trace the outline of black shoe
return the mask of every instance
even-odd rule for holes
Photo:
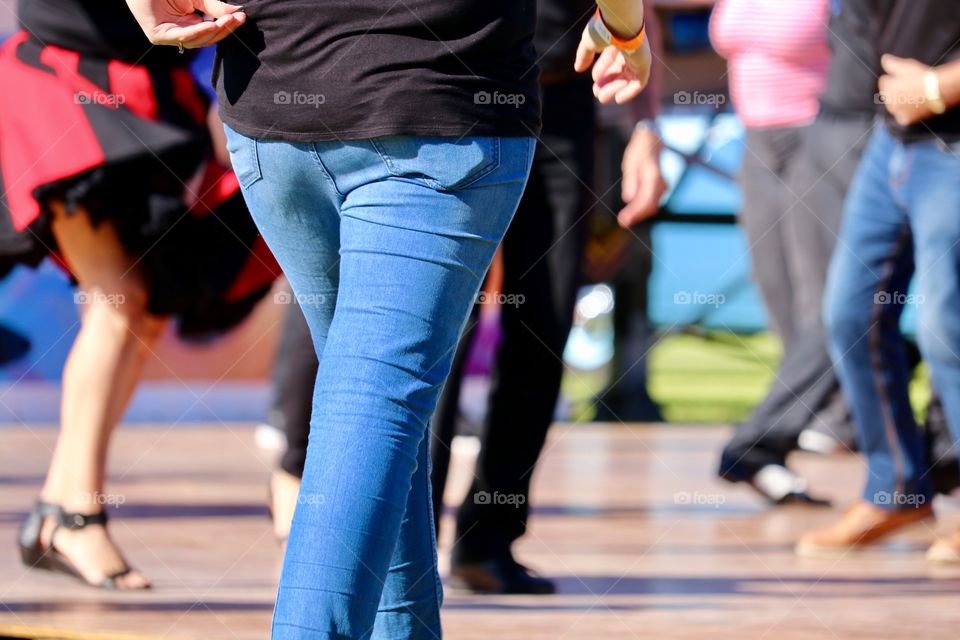
[[[774,505],[803,505],[821,507],[830,507],[830,500],[811,496],[807,491],[807,484],[806,480],[798,476],[784,466],[775,464],[762,466],[747,482],[756,492]]]
[[[548,595],[556,592],[556,586],[553,581],[537,575],[514,559],[510,551],[496,558],[474,562],[452,561],[449,582],[451,587],[468,591],[478,594],[541,595]]]

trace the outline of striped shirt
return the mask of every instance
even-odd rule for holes
[[[818,111],[818,96],[824,88],[829,59],[827,38],[828,0],[718,0],[711,19],[710,29],[711,41],[717,52],[727,60],[732,101],[737,113],[746,126],[760,128],[804,125],[812,121]]]

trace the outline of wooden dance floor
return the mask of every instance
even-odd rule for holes
[[[858,458],[798,456],[797,467],[813,479],[814,487],[838,501],[835,510],[768,509],[746,489],[728,486],[712,478],[718,447],[730,430],[719,427],[557,425],[535,480],[535,513],[530,532],[516,550],[522,560],[559,582],[560,594],[548,597],[478,597],[447,592],[444,608],[445,637],[452,640],[559,640],[703,638],[807,639],[960,638],[960,570],[929,567],[921,556],[929,534],[923,531],[878,550],[831,560],[801,560],[792,555],[792,544],[801,531],[835,517],[843,504],[857,493],[864,471]],[[113,519],[113,531],[132,561],[155,580],[154,591],[135,594],[103,593],[51,574],[24,571],[13,546],[18,522],[37,493],[55,434],[51,428],[0,427],[0,638],[152,638],[212,640],[267,639],[280,555],[267,522],[264,501],[271,457],[255,448],[251,424],[194,427],[136,426],[122,429],[112,451],[110,493],[124,502]],[[448,506],[464,493],[472,462],[469,446],[457,448]],[[955,504],[940,500],[940,527],[957,526],[960,515]],[[441,540],[441,566],[452,535],[448,525]]]

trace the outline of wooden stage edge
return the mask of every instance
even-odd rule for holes
[[[960,639],[960,569],[930,566],[922,555],[935,533],[960,525],[960,510],[954,499],[936,499],[939,522],[871,551],[828,560],[798,559],[791,550],[806,529],[832,521],[859,492],[866,471],[860,457],[797,454],[790,462],[810,480],[812,490],[833,500],[834,508],[769,508],[747,488],[722,483],[714,475],[718,452],[731,430],[725,426],[556,424],[535,477],[530,531],[514,548],[521,561],[557,581],[559,592],[547,597],[482,597],[447,591],[443,609],[445,640],[752,639],[761,640]],[[281,554],[272,537],[264,503],[267,480],[276,456],[256,448],[252,423],[207,425],[132,425],[121,430],[111,452],[108,493],[113,508],[111,530],[131,562],[155,581],[150,592],[114,593],[99,591],[50,573],[24,570],[15,551],[16,529],[38,492],[56,433],[50,426],[0,426],[0,639],[85,640],[263,640],[268,636]],[[471,480],[475,447],[463,440],[455,448],[440,544],[440,570],[445,576],[453,533],[452,507],[462,499]]]
[[[0,640],[152,640],[147,636],[138,636],[126,634],[76,632],[63,629],[19,626],[15,625],[9,626],[0,625]]]

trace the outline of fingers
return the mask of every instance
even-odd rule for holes
[[[625,87],[617,91],[613,100],[618,104],[623,104],[631,101],[641,93],[643,89],[643,84],[638,80],[631,80]]]
[[[618,50],[611,46],[603,51],[593,66],[594,92],[595,97],[603,104],[614,102],[621,104],[628,102],[641,93],[644,87],[644,79],[640,78],[635,68],[629,64],[625,56]]]
[[[641,93],[642,89],[642,84],[637,80],[621,75],[609,79],[604,79],[604,85],[594,84],[593,91],[597,100],[603,104],[614,102],[621,104],[628,102]]]
[[[630,80],[624,73],[625,66],[622,57],[615,48],[610,47],[603,50],[593,66],[592,75],[594,82],[593,91],[596,98],[603,104],[612,102],[620,91],[626,88]]]
[[[618,214],[618,223],[626,228],[650,217],[658,212],[660,199],[662,195],[664,186],[661,180],[637,186],[638,191],[631,200],[624,199],[627,204]]]
[[[194,0],[194,6],[200,11],[205,14],[215,18],[219,18],[236,12],[241,10],[242,6],[229,4],[216,0]]]
[[[214,44],[222,40],[231,34],[246,22],[246,14],[239,12],[235,12],[219,18],[216,22],[217,28],[209,37],[199,42],[195,41],[190,44],[184,43],[184,48],[198,48]]]
[[[589,70],[596,54],[596,52],[585,45],[581,43],[578,48],[576,55],[574,67],[575,71],[579,73],[582,73]]]
[[[894,76],[911,75],[924,72],[931,67],[915,59],[902,58],[889,54],[884,54],[881,58],[881,65],[883,70],[886,74]]]
[[[215,22],[206,22],[197,17],[196,21],[181,25],[167,24],[163,24],[159,25],[155,36],[151,38],[152,44],[161,45],[175,46],[179,43],[183,43],[185,47],[189,43],[208,36],[217,29]]]
[[[639,180],[636,174],[636,169],[630,166],[624,166],[622,175],[621,192],[621,200],[626,203],[632,202],[635,197],[638,189],[638,184]]]
[[[604,104],[614,102],[621,104],[628,102],[641,93],[649,75],[649,52],[645,50],[641,55],[640,66],[631,63],[623,53],[617,49],[598,42],[588,25],[582,34],[575,61],[574,67],[577,72],[585,72],[592,67],[593,92],[598,101]]]
[[[629,228],[646,218],[651,214],[645,213],[646,209],[637,198],[629,203],[618,213],[617,218],[618,224],[625,228]]]
[[[625,66],[622,56],[618,50],[613,47],[608,47],[603,49],[593,66],[592,73],[593,80],[598,84],[602,84],[605,77],[621,73]]]
[[[153,44],[175,46],[182,44],[185,49],[194,49],[218,42],[240,27],[246,21],[246,16],[241,12],[235,12],[221,17],[214,21],[204,21],[198,17],[196,23],[183,26],[166,25],[152,40]]]
[[[577,50],[574,65],[575,72],[581,73],[590,69],[599,50],[587,26],[582,34],[581,40]]]
[[[889,54],[884,54],[881,58],[881,65],[885,73],[890,74],[895,74],[903,68],[904,64],[908,60]]]

